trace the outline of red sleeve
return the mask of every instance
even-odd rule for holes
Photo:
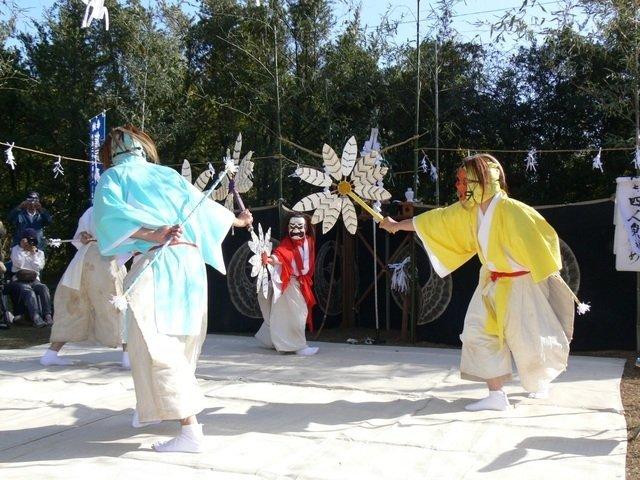
[[[277,247],[273,253],[278,259],[281,263],[281,271],[282,291],[284,292],[289,285],[290,279],[293,273],[292,265],[293,259],[293,252],[281,244],[281,245]]]

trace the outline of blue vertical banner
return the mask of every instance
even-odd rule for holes
[[[99,150],[106,137],[106,113],[102,111],[102,113],[90,119],[89,123],[90,127],[90,144],[89,157],[90,161],[89,170],[89,188],[91,201],[93,200],[96,186],[103,170],[103,167],[99,158]]]

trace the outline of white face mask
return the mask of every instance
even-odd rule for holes
[[[295,239],[304,239],[305,237],[306,223],[304,218],[300,217],[292,217],[289,222],[288,227],[289,234],[290,238]]]

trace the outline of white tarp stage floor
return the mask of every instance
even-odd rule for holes
[[[486,394],[482,385],[459,379],[459,350],[317,343],[321,352],[313,358],[279,354],[259,348],[252,337],[208,335],[197,373],[207,397],[207,408],[199,417],[207,437],[206,454],[154,453],[149,445],[178,431],[176,421],[139,429],[129,427],[134,405],[133,385],[129,372],[118,368],[119,351],[90,347],[70,346],[64,350],[78,362],[77,366],[42,368],[37,361],[46,346],[0,351],[0,477],[4,479],[178,479],[433,479],[538,479],[542,478],[621,479],[625,478],[626,426],[618,387],[625,361],[618,359],[572,356],[568,370],[553,386],[549,400],[529,400],[515,381],[506,388],[514,407],[511,412],[466,412],[463,405]]]

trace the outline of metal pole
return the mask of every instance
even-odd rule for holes
[[[436,34],[435,43],[435,69],[434,76],[435,98],[435,166],[438,173],[435,183],[435,204],[440,205],[440,199],[439,180],[440,176],[439,153],[439,132],[440,128],[439,123],[439,77],[438,54],[438,37]]]
[[[391,309],[390,278],[388,272],[385,275],[385,313],[386,327],[386,331],[390,331],[390,307]],[[385,232],[385,265],[389,265],[389,252],[390,248],[389,241],[389,234]]]
[[[418,148],[419,142],[417,137],[419,133],[420,105],[421,84],[420,79],[421,54],[420,35],[420,0],[416,0],[417,9],[416,16],[416,100],[415,125],[414,166],[413,190],[416,198],[418,197],[418,161],[419,153]],[[415,342],[416,307],[417,272],[415,240],[411,238],[411,261],[410,265],[411,271],[411,305],[410,328],[410,338],[411,342]],[[409,235],[414,235],[410,232]]]

